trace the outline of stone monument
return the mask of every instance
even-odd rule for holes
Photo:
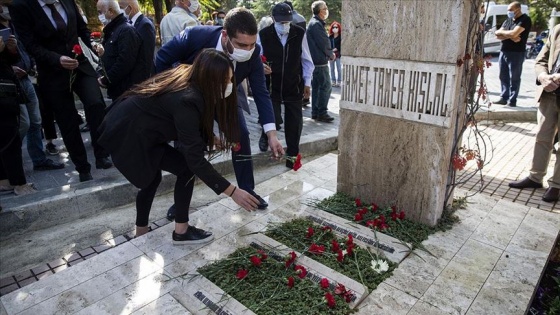
[[[338,191],[384,204],[396,204],[406,212],[409,218],[435,226],[444,208],[449,179],[450,160],[458,128],[465,114],[466,102],[466,70],[457,64],[473,46],[469,41],[473,32],[472,24],[477,25],[479,0],[360,0],[356,1],[343,1],[342,20],[344,32],[342,42],[343,86],[340,105],[339,153],[338,166]]]

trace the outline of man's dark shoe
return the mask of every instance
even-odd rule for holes
[[[184,245],[203,244],[209,242],[214,239],[213,233],[200,229],[193,226],[188,226],[187,231],[183,234],[177,234],[174,230],[172,234],[173,244],[176,245]]]
[[[50,159],[46,159],[43,163],[36,165],[34,165],[33,169],[36,170],[42,171],[43,170],[50,170],[61,169],[65,167],[64,163],[56,162]]]
[[[96,159],[96,168],[99,169],[107,169],[112,167],[113,165],[109,158],[107,157],[103,157],[105,158],[100,158]]]
[[[303,99],[302,106],[305,107],[309,105],[310,105],[310,99]]]
[[[262,198],[254,192],[251,192],[251,196],[252,194],[259,202],[259,203],[257,207],[259,210],[263,210],[267,208],[268,207],[268,203]]]
[[[559,188],[549,187],[546,191],[542,198],[543,201],[548,202],[555,202],[559,200],[560,194],[560,190]]]
[[[507,105],[509,107],[516,107],[516,103],[510,102],[508,102]]]
[[[51,155],[58,155],[60,153],[59,151],[53,143],[47,143],[45,147],[45,150],[46,154]]]
[[[317,115],[313,115],[310,117],[314,120],[318,119],[317,118]]]
[[[509,183],[509,187],[514,188],[520,189],[531,188],[541,188],[543,187],[542,183],[540,183],[533,181],[527,177],[519,181],[511,182]]]
[[[176,212],[176,209],[174,203],[168,210],[166,217],[169,221],[174,221]]]
[[[259,140],[259,148],[261,152],[266,152],[268,148],[268,139],[265,133],[263,131]]]
[[[287,168],[292,169],[293,169],[294,163],[293,161],[287,159],[286,162],[286,164],[285,164]]]
[[[80,182],[83,182],[93,180],[93,178],[90,172],[85,172],[87,173],[81,173],[79,174],[79,178]]]
[[[507,101],[503,99],[499,99],[498,101],[494,102],[493,103],[493,104],[502,105],[506,105],[508,102]]]
[[[316,120],[322,122],[331,122],[335,119],[334,118],[330,116],[327,113],[326,115],[318,116]]]

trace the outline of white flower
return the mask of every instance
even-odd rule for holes
[[[375,272],[380,274],[384,272],[388,271],[389,267],[388,263],[385,261],[381,259],[377,260],[372,260],[371,263],[371,267]]]
[[[345,256],[347,255],[347,250],[342,250],[342,255]]]

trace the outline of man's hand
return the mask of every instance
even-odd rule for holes
[[[334,61],[336,59],[336,55],[334,53],[330,56],[329,60],[331,61]]]
[[[12,68],[17,78],[20,79],[26,76],[27,74],[27,72],[20,68],[16,66],[12,66]]]
[[[265,64],[263,64],[264,72],[265,75],[268,75],[272,73],[271,67],[269,65]]]
[[[521,38],[522,37],[519,36],[511,38],[512,41],[516,42],[516,43],[521,41]]]
[[[277,159],[281,158],[284,154],[284,150],[282,146],[277,137],[277,131],[275,130],[271,130],[266,133],[268,138],[268,142],[273,155],[273,158]]]
[[[104,53],[104,49],[103,45],[102,45],[98,43],[94,43],[92,47],[95,51],[99,57],[103,57],[102,56]]]
[[[12,54],[16,54],[18,53],[17,48],[17,41],[15,36],[11,34],[6,43],[6,49]]]
[[[311,91],[310,86],[305,86],[304,89],[303,98],[305,99],[309,99],[310,97],[310,95]]]
[[[555,79],[554,75],[550,75],[543,73],[538,76],[538,79],[541,84],[546,92],[551,92],[556,90],[559,86],[559,84],[555,82],[554,77]]]
[[[60,63],[63,68],[68,70],[72,70],[76,69],[79,65],[79,63],[77,60],[67,56],[61,56],[60,59]]]

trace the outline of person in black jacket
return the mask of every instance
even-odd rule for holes
[[[144,72],[147,66],[141,51],[141,40],[136,31],[128,22],[121,11],[117,0],[98,0],[97,7],[100,20],[105,26],[103,30],[102,51],[98,47],[97,52],[101,56],[102,66],[102,75],[98,80],[100,85],[107,88],[107,94],[114,101],[133,85],[142,81],[146,78]]]
[[[264,28],[259,32],[260,44],[262,48],[262,52],[271,68],[270,80],[271,82],[270,89],[277,131],[282,123],[281,104],[284,103],[284,117],[287,152],[286,166],[291,169],[294,165],[290,157],[296,157],[299,152],[299,144],[303,125],[302,110],[301,110],[303,98],[309,98],[310,92],[311,78],[313,71],[313,62],[310,55],[304,29],[292,23],[292,12],[287,3],[277,3],[272,10],[273,24]],[[266,138],[263,131],[261,139]]]
[[[22,91],[15,74],[12,69],[11,63],[18,61],[17,42],[12,34],[5,44],[1,36],[0,38],[0,192],[13,191],[17,195],[21,195],[36,192],[31,184],[27,184],[23,168],[22,159],[21,140],[19,134],[19,121],[20,109],[19,105],[22,101]]]
[[[195,175],[217,194],[224,193],[246,210],[251,211],[257,208],[258,200],[246,191],[231,184],[219,174],[204,157],[204,152],[215,149],[228,150],[239,140],[239,129],[237,121],[237,99],[233,74],[233,64],[225,54],[214,49],[205,49],[196,58],[192,66],[182,65],[163,72],[136,86],[111,105],[101,126],[100,142],[111,154],[116,167],[132,184],[140,188],[136,201],[137,210],[136,229],[137,237],[149,231],[149,213],[158,186],[161,181],[161,171],[164,170],[177,175],[174,194],[176,211],[175,218],[175,229],[171,235],[175,244],[198,244],[210,241],[213,237],[212,233],[188,225],[189,208],[192,195]],[[214,135],[213,128],[215,119],[219,127],[219,136]],[[168,144],[175,140],[175,148]]]
[[[341,32],[342,32],[340,23],[336,21],[331,23],[329,30],[329,38],[331,42],[331,47],[336,57],[334,60],[329,61],[332,85],[333,87],[337,87],[341,86],[342,77],[341,64]],[[336,74],[334,73],[336,69]]]
[[[38,91],[45,106],[53,111],[65,145],[79,175],[79,180],[83,182],[93,179],[90,172],[91,167],[79,128],[80,123],[74,99],[74,92],[78,95],[84,106],[85,116],[90,128],[91,142],[96,160],[96,168],[102,169],[111,168],[112,164],[108,156],[97,143],[98,132],[97,128],[104,115],[105,103],[97,82],[97,74],[91,65],[83,55],[78,56],[72,51],[73,47],[79,43],[78,38],[82,40],[88,48],[91,48],[90,33],[82,17],[79,13],[74,0],[14,0],[10,10],[11,17],[19,36],[27,51],[36,61],[38,74]]]
[[[146,79],[155,73],[153,68],[156,39],[156,31],[153,22],[141,13],[138,2],[137,0],[119,0],[119,5],[124,14],[128,18],[129,24],[133,25],[137,32],[142,42],[141,48],[144,59],[146,61],[146,65],[144,73],[144,79]]]

